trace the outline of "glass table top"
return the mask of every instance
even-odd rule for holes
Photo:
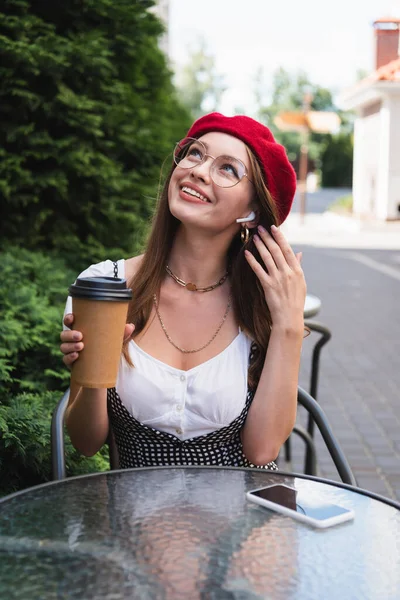
[[[63,598],[84,600],[155,599],[282,599],[364,600],[382,598],[389,600],[400,598],[400,510],[369,496],[314,480],[252,469],[194,468],[196,467],[117,471],[70,479],[32,489],[0,502],[0,589],[4,598],[49,600]],[[324,530],[317,530],[249,502],[245,496],[246,491],[274,483],[284,483],[305,491],[309,496],[342,505],[355,511],[355,520]]]

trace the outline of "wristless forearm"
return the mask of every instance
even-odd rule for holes
[[[257,464],[262,464],[276,458],[282,443],[286,440],[292,429],[296,419],[298,378],[300,362],[302,339],[301,329],[283,332],[276,329],[271,334],[270,341],[258,386],[244,426],[242,436],[244,451],[248,459]]]
[[[98,389],[80,388],[76,396],[68,408],[66,414],[66,426],[72,443],[77,450],[88,456],[95,454],[103,445],[107,439],[109,428],[109,421],[107,411],[107,393],[106,389]]]

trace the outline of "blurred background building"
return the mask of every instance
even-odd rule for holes
[[[342,93],[338,99],[343,109],[355,110],[354,137],[353,202],[353,211],[355,215],[384,221],[400,219],[400,35],[400,19],[387,17],[376,20],[373,24],[375,43],[375,61],[374,70],[370,75]]]

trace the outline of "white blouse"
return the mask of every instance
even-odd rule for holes
[[[219,354],[203,363],[186,371],[175,368],[155,358],[140,348],[133,339],[129,344],[129,352],[134,368],[130,367],[122,356],[116,386],[116,390],[122,402],[132,416],[145,425],[174,435],[183,440],[206,434],[228,425],[241,413],[245,405],[247,390],[247,374],[251,340],[240,330],[234,340]],[[79,277],[114,276],[113,261],[108,260],[91,266],[81,273]],[[124,259],[118,262],[118,277],[125,277]],[[72,311],[72,299],[68,297],[64,314]]]

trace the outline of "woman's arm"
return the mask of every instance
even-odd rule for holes
[[[109,420],[107,410],[107,389],[93,389],[77,387],[71,383],[70,394],[70,402],[66,412],[65,420],[68,433],[73,445],[78,451],[87,456],[92,456],[99,451],[106,441],[109,431]]]
[[[107,411],[107,389],[99,389],[82,388],[71,381],[69,401],[65,417],[66,426],[72,443],[76,449],[86,456],[91,456],[98,452],[107,439],[109,431],[109,421]],[[63,354],[63,362],[70,368],[75,361],[79,359],[79,354],[84,346],[82,333],[73,329],[66,329],[60,335],[62,343],[60,347]],[[74,319],[73,314],[67,314],[64,319],[64,324],[68,327],[72,327]],[[125,339],[132,335],[134,328],[133,324],[126,324],[124,335]]]
[[[259,230],[260,237],[255,236],[255,242],[265,267],[260,264],[251,253],[245,252],[248,262],[262,284],[272,320],[272,330],[263,368],[256,392],[242,431],[243,451],[249,461],[257,465],[266,464],[276,458],[281,446],[291,433],[296,419],[298,375],[299,371],[302,341],[304,332],[304,320],[303,316],[306,290],[304,275],[300,265],[301,254],[296,256],[280,231],[272,229],[274,238],[264,230]]]
[[[257,389],[242,431],[243,451],[248,460],[256,465],[264,465],[276,459],[281,446],[291,433],[296,420],[298,375],[303,334],[303,328],[299,331],[273,328],[263,368]]]
[[[69,403],[66,411],[65,422],[72,443],[76,449],[86,456],[91,456],[100,450],[106,441],[109,433],[109,420],[107,410],[107,390],[83,388],[76,386],[71,380]],[[60,349],[63,354],[63,362],[69,369],[75,361],[79,359],[79,354],[84,345],[82,333],[73,329],[74,315],[69,313],[64,316],[64,324],[68,329],[63,330],[60,335],[61,343]],[[139,267],[143,256],[138,256],[125,261],[124,267],[126,280],[130,281]],[[124,339],[131,337],[134,330],[134,324],[127,324],[125,328]],[[93,266],[84,272],[85,276],[93,276]]]

